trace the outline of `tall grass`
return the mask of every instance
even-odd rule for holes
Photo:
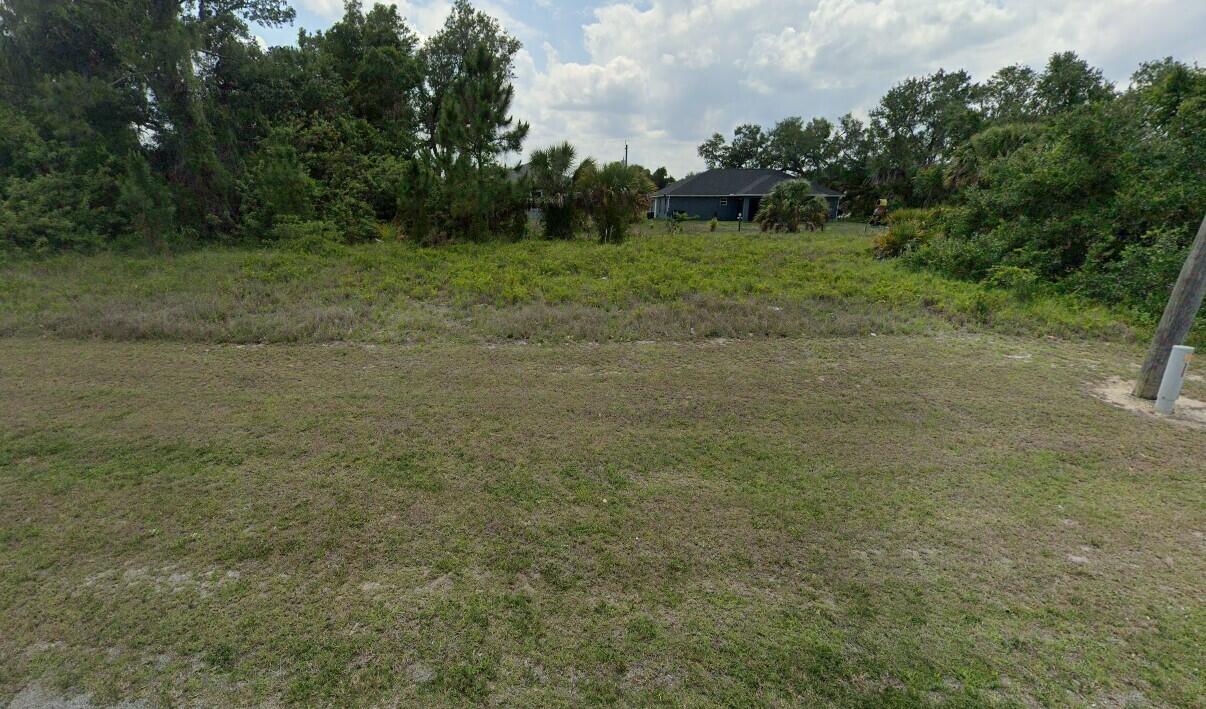
[[[529,323],[517,328],[532,337],[548,335],[532,324],[532,313],[548,312],[550,321],[577,318],[609,323],[606,328],[550,329],[555,336],[609,339],[641,338],[658,329],[691,338],[694,321],[721,313],[726,323],[703,328],[708,332],[781,334],[862,331],[870,327],[820,326],[813,321],[876,313],[883,329],[924,316],[946,326],[986,327],[1006,332],[1127,339],[1136,336],[1132,317],[1067,296],[1043,296],[1023,301],[1008,292],[919,272],[871,258],[871,240],[858,225],[839,225],[825,233],[801,235],[734,233],[643,234],[621,245],[601,245],[587,240],[470,244],[425,249],[397,241],[344,248],[325,253],[303,253],[286,249],[212,248],[174,256],[72,255],[10,263],[0,269],[0,334],[106,338],[248,341],[398,340],[420,333],[494,336],[515,328],[499,322]],[[784,324],[783,312],[797,313],[801,322]],[[665,326],[649,326],[651,311]]]

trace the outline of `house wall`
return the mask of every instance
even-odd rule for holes
[[[664,218],[672,213],[683,212],[692,217],[702,220],[709,220],[714,217],[721,221],[736,221],[745,199],[738,197],[727,198],[727,204],[721,205],[722,198],[716,197],[662,197],[656,198],[655,205],[655,217]]]
[[[669,197],[663,196],[655,198],[653,207],[654,217],[660,219],[668,217],[671,213],[682,212],[701,220],[711,220],[714,216],[721,221],[736,221],[739,213],[744,209],[743,220],[748,222],[754,220],[761,198],[745,198],[735,197],[727,198],[728,205],[721,205],[722,197]],[[830,220],[837,217],[840,204],[840,197],[827,197]]]
[[[839,213],[840,203],[840,197],[827,197],[825,198],[829,205],[829,217],[831,220],[836,219]]]

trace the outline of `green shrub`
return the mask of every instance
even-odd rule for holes
[[[457,241],[520,240],[527,234],[527,184],[509,181],[506,168],[490,165],[479,167],[460,162],[449,172],[441,177],[439,167],[429,162],[429,158],[419,157],[408,163],[398,197],[398,221],[407,237],[421,244],[428,245]]]
[[[346,243],[359,243],[373,240],[379,237],[378,223],[373,210],[370,205],[351,196],[345,196],[326,210],[323,215],[325,221],[336,225],[342,233],[342,240]]]
[[[132,153],[127,162],[127,170],[119,186],[118,206],[129,218],[131,232],[144,244],[159,249],[163,249],[175,228],[175,202],[169,188],[153,173],[146,159],[139,154]]]
[[[813,196],[811,185],[807,180],[794,180],[778,184],[767,197],[763,199],[755,220],[763,231],[798,233],[802,225],[810,231],[822,230],[828,219],[829,211],[828,203],[822,198]]]
[[[1161,313],[1177,280],[1194,237],[1194,232],[1189,229],[1158,228],[1149,231],[1138,241],[1125,247],[1116,258],[1095,260],[1068,279],[1068,285],[1075,291],[1098,300],[1132,305],[1153,315]]]
[[[344,251],[342,243],[344,236],[339,226],[326,221],[284,221],[273,227],[271,238],[289,251],[315,255],[338,255]]]
[[[1023,301],[1029,300],[1038,292],[1040,285],[1039,275],[1028,269],[1015,266],[999,265],[991,268],[985,280],[986,285],[1010,291]]]
[[[653,191],[653,184],[641,169],[616,161],[599,169],[593,160],[586,160],[579,170],[576,182],[582,205],[591,218],[601,243],[623,243],[632,226],[640,221],[647,212],[649,203],[648,195]]]
[[[680,234],[684,232],[684,223],[693,221],[697,218],[682,212],[676,212],[667,217],[665,221],[666,234]]]
[[[11,246],[43,253],[61,250],[91,251],[103,246],[112,235],[120,231],[120,215],[104,207],[118,191],[117,184],[107,172],[99,171],[85,174],[57,172],[24,179],[12,178],[4,184],[3,200],[0,204],[0,237]]]
[[[940,228],[943,212],[935,207],[930,209],[903,209],[890,213],[888,220],[889,228],[877,236],[874,242],[873,251],[877,258],[890,258],[897,257],[929,241]]]
[[[718,230],[719,224],[718,219],[714,217],[710,220],[709,225],[709,231],[714,233]]]
[[[252,159],[242,190],[245,208],[245,226],[253,237],[264,237],[270,235],[279,221],[306,220],[313,216],[316,187],[294,146],[296,135],[292,131],[281,129],[273,132]]]

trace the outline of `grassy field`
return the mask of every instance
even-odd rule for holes
[[[1109,407],[1088,394],[1093,383],[1133,375],[1143,351],[1127,318],[1063,298],[1026,301],[870,261],[861,227],[814,236],[648,235],[620,248],[534,243],[428,250],[382,244],[328,255],[215,250],[160,260],[103,256],[11,264],[3,273],[0,402],[0,701],[225,705],[468,705],[1201,706],[1206,622],[1206,435]],[[326,308],[345,309],[336,326],[290,324]],[[1206,399],[1206,381],[1192,380],[1187,394]]]
[[[204,250],[171,257],[65,256],[0,267],[0,335],[43,335],[124,340],[153,339],[245,343],[338,341],[405,342],[506,339],[611,341],[724,337],[911,333],[954,327],[984,329],[1006,333],[1134,339],[1134,320],[1071,297],[1040,297],[1022,303],[1006,292],[905,270],[895,263],[878,262],[869,257],[870,239],[860,225],[839,224],[818,235],[760,235],[755,232],[707,234],[702,224],[692,224],[690,233],[669,236],[657,227],[619,247],[588,242],[531,241],[423,249],[395,242],[307,253],[280,249]]]

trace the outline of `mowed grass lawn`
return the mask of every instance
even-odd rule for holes
[[[15,263],[4,269],[0,363],[0,702],[171,705],[470,705],[1201,706],[1206,573],[1206,435],[1101,404],[1088,391],[1111,376],[1133,376],[1143,349],[1128,317],[1063,298],[1026,301],[871,261],[860,226],[815,235],[646,235],[612,251],[590,243],[492,245],[431,250],[384,244],[323,254],[211,251],[170,258],[89,257]],[[344,308],[341,318],[289,328],[326,308]],[[1187,393],[1206,399],[1206,383],[1196,379]]]

